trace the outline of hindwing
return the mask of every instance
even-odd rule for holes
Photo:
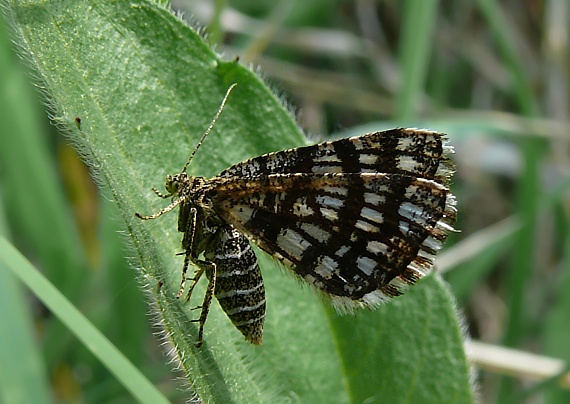
[[[435,254],[447,236],[448,224],[455,219],[454,201],[447,188],[435,181],[401,174],[369,173],[355,174],[273,174],[266,177],[244,181],[232,179],[214,179],[211,197],[214,209],[219,216],[254,240],[265,251],[284,262],[299,276],[331,297],[338,308],[349,309],[359,306],[374,306],[382,300],[400,294],[407,285],[413,283],[430,269]]]

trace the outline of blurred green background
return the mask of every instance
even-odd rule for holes
[[[568,361],[570,357],[570,294],[568,217],[570,81],[569,23],[570,3],[565,0],[525,1],[402,1],[361,0],[271,1],[213,1],[177,1],[172,3],[193,25],[206,28],[207,40],[229,59],[239,55],[242,62],[251,64],[284,100],[312,140],[357,134],[397,126],[423,127],[448,133],[455,150],[457,170],[453,186],[459,209],[458,234],[453,235],[438,264],[455,293],[469,337],[479,341]],[[114,205],[100,195],[84,164],[49,120],[29,72],[17,57],[5,24],[0,24],[0,234],[9,238],[151,380],[173,401],[184,401],[186,394],[179,390],[152,329],[144,296],[138,287],[127,258],[133,255],[124,245]],[[132,400],[111,374],[5,271],[0,271],[1,363],[16,363],[45,383],[31,386],[42,397],[46,393],[63,402],[128,402]],[[476,376],[481,402],[570,402],[570,395],[556,377],[547,380],[530,377],[524,369],[529,363],[512,361],[511,369],[490,369],[485,357],[477,357]],[[428,21],[431,35],[410,46],[399,46],[416,28],[414,21]],[[0,385],[10,384],[10,372],[0,371]],[[20,178],[36,177],[34,184],[22,183]]]

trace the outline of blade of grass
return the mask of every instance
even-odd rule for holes
[[[131,393],[137,399],[142,402],[166,403],[168,401],[140,372],[135,366],[126,359],[124,355],[113,346],[59,291],[23,256],[3,237],[0,240],[0,255],[3,265],[12,271],[12,274],[29,287],[34,293],[85,345],[122,383]]]
[[[423,94],[429,65],[429,59],[432,53],[433,41],[435,33],[434,29],[437,17],[438,0],[426,0],[421,2],[413,1],[406,1],[404,8],[399,54],[400,58],[400,67],[402,72],[401,83],[397,99],[397,116],[400,121],[407,121],[415,117],[419,102]]]
[[[504,337],[504,344],[513,347],[519,344],[525,332],[526,316],[526,309],[525,292],[533,274],[533,268],[535,260],[535,232],[537,228],[538,198],[540,194],[539,163],[543,154],[544,144],[540,139],[526,138],[521,140],[521,148],[524,161],[524,167],[519,184],[517,206],[522,226],[517,239],[511,268],[506,282],[509,286],[509,299],[508,306],[510,310],[507,328]],[[479,0],[479,5],[490,27],[509,72],[513,80],[513,90],[520,109],[523,114],[530,117],[538,115],[539,109],[530,85],[531,81],[527,75],[523,63],[524,58],[519,58],[516,51],[516,43],[513,39],[512,26],[506,18],[499,3],[494,0]],[[511,383],[504,380],[499,393],[499,401],[503,401],[510,395]]]
[[[447,272],[445,277],[452,289],[457,300],[462,303],[467,301],[472,293],[497,264],[511,246],[518,230],[518,223],[514,218],[510,217],[481,230],[464,239],[438,256],[436,263],[438,272],[443,273]],[[457,266],[460,270],[446,272]]]
[[[568,349],[568,335],[570,335],[570,324],[568,321],[568,315],[570,307],[570,272],[567,271],[570,266],[570,236],[566,234],[564,240],[565,241],[562,260],[560,265],[562,276],[558,283],[560,287],[552,294],[557,296],[556,303],[546,319],[544,334],[544,338],[545,352],[561,359],[570,365],[570,353]],[[568,377],[567,386],[567,390],[557,389],[553,389],[547,392],[547,403],[566,403],[570,398],[570,377]],[[568,223],[568,218],[564,217],[566,223]]]
[[[32,402],[41,404],[50,402],[50,393],[49,382],[40,349],[35,338],[33,319],[31,312],[26,304],[25,296],[20,285],[4,263],[0,263],[0,309],[3,325],[0,329],[0,383],[0,402],[7,403]],[[7,237],[8,230],[2,198],[0,198],[0,236]]]
[[[0,402],[7,403],[31,402],[38,403],[50,403],[51,392],[48,378],[40,348],[35,336],[33,318],[27,305],[26,299],[21,287],[4,263],[0,263],[0,309],[2,313],[2,327],[0,327],[0,379]]]
[[[466,343],[470,358],[479,366],[503,374],[511,374],[520,378],[526,377],[534,379],[543,380],[553,378],[557,378],[559,383],[563,386],[570,387],[570,376],[568,365],[562,360],[556,358],[548,357],[536,354],[484,343],[477,341],[470,341]]]

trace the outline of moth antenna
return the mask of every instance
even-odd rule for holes
[[[213,128],[217,120],[221,114],[224,108],[228,98],[233,89],[237,86],[237,83],[233,83],[228,89],[222,101],[218,110],[206,131],[205,131],[197,145],[191,154],[189,158],[182,171],[182,172],[186,172],[189,165],[195,155],[197,151],[200,147]]]

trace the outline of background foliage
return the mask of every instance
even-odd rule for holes
[[[454,191],[459,199],[461,233],[454,236],[440,262],[473,339],[568,360],[569,311],[567,170],[568,166],[568,21],[570,6],[563,0],[518,2],[489,0],[445,2],[339,1],[175,1],[173,6],[207,29],[209,44],[225,54],[224,63],[163,8],[143,2],[131,2],[132,6],[3,1],[5,25],[0,24],[0,182],[0,230],[142,373],[168,400],[183,401],[188,395],[174,379],[150,324],[147,304],[138,284],[145,286],[177,344],[190,350],[197,329],[183,321],[193,313],[169,299],[179,280],[178,242],[173,216],[146,227],[131,220],[133,211],[151,212],[162,206],[148,190],[181,166],[196,140],[208,123],[228,85],[237,80],[240,85],[192,169],[209,176],[246,157],[304,143],[294,122],[256,78],[231,60],[239,54],[242,64],[259,65],[264,77],[291,106],[304,130],[317,137],[342,136],[396,126],[418,126],[448,132],[457,151]],[[313,295],[263,259],[270,309],[264,347],[247,347],[218,309],[207,324],[207,349],[184,357],[180,367],[191,374],[198,396],[223,401],[378,401],[469,402],[471,398],[454,309],[445,287],[433,277],[422,282],[405,297],[374,312],[339,318]],[[4,248],[0,260],[1,356],[0,386],[5,402],[62,400],[131,401],[127,382],[110,372],[52,314],[12,278],[4,268],[20,262]],[[548,403],[565,402],[570,398],[555,378],[539,384],[526,373],[524,363],[514,363],[512,368],[477,372],[481,401],[518,402],[539,397]],[[52,113],[51,120],[73,140],[103,183],[102,198],[77,153],[46,119],[37,92]],[[20,45],[26,63],[19,66],[7,34]],[[156,294],[156,279],[167,279],[165,291]],[[136,276],[126,257],[143,270]],[[485,357],[476,359],[485,368]]]

